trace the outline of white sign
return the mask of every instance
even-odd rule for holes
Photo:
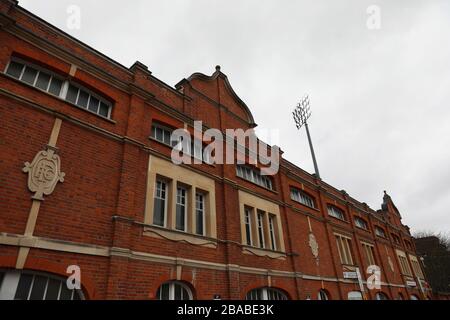
[[[358,279],[358,277],[357,272],[343,272],[343,275],[345,279]]]
[[[415,287],[417,285],[415,281],[406,281],[406,285],[411,287]]]

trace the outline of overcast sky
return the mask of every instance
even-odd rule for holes
[[[279,144],[286,158],[309,172],[314,171],[305,132],[296,130],[290,113],[304,93],[310,94],[313,112],[310,127],[322,178],[328,183],[347,192],[361,202],[366,202],[374,209],[379,209],[384,190],[388,191],[403,216],[403,222],[411,227],[412,232],[421,230],[450,231],[450,2],[429,0],[381,1],[298,1],[232,1],[198,0],[162,1],[134,0],[127,1],[49,0],[19,0],[20,5],[129,68],[137,60],[147,65],[154,75],[171,86],[195,72],[211,75],[219,64],[237,93],[252,111],[260,129],[279,129]],[[81,9],[81,29],[69,29],[67,9],[72,3]],[[380,28],[376,30],[376,13],[366,11],[370,5],[377,5],[380,10]]]

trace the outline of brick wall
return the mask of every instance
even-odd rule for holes
[[[63,119],[57,145],[65,178],[41,204],[33,236],[52,243],[52,248],[32,247],[23,268],[64,275],[68,265],[75,264],[81,266],[83,289],[89,299],[154,299],[158,288],[163,282],[177,279],[190,285],[196,299],[212,299],[217,293],[223,298],[243,299],[249,290],[269,285],[282,290],[292,299],[316,298],[321,287],[334,299],[346,299],[348,291],[359,290],[357,281],[344,279],[334,232],[344,232],[352,237],[352,251],[356,266],[366,267],[360,240],[375,244],[375,258],[382,268],[382,281],[392,285],[381,288],[391,298],[397,298],[400,291],[406,298],[411,294],[422,295],[417,288],[405,288],[405,278],[400,275],[392,239],[380,239],[374,235],[373,224],[382,225],[390,233],[395,232],[405,239],[410,239],[409,231],[402,225],[391,201],[384,212],[376,212],[283,159],[280,174],[274,177],[275,193],[236,177],[235,167],[231,165],[192,165],[193,170],[202,172],[215,180],[218,248],[210,248],[143,235],[149,156],[170,157],[170,148],[149,139],[152,122],[157,121],[176,127],[193,124],[193,120],[202,120],[206,126],[221,129],[254,127],[253,119],[247,108],[234,92],[224,74],[217,68],[212,76],[194,75],[173,88],[153,77],[146,67],[139,64],[126,68],[66,35],[6,0],[0,0],[0,7],[0,143],[0,233],[7,239],[23,236],[31,205],[31,194],[27,187],[27,175],[22,172],[23,165],[47,145],[55,118]],[[242,252],[238,194],[239,189],[250,191],[265,199],[279,203],[286,253],[285,259],[275,259],[246,254]],[[3,71],[13,55],[28,60],[101,94],[114,102],[111,120],[104,119],[6,76]],[[20,245],[2,242],[0,246],[0,268],[14,269]],[[317,209],[308,208],[290,199],[290,187],[301,188],[316,199]],[[347,222],[342,222],[327,215],[327,204],[334,204],[346,212]],[[354,214],[363,216],[370,224],[370,231],[359,231],[351,221]],[[308,242],[310,230],[315,234],[319,248],[319,260],[314,259]],[[390,271],[387,255],[392,259],[395,271]],[[78,69],[73,77],[69,75],[71,65]],[[367,298],[374,298],[375,291],[367,292]],[[98,248],[107,254],[97,254],[92,248]],[[398,247],[410,253],[402,242]],[[90,248],[89,253],[82,253],[84,246]],[[394,217],[391,224],[385,217]]]

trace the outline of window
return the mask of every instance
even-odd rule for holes
[[[171,142],[171,137],[173,130],[167,127],[157,124],[153,124],[152,127],[151,137],[159,142],[170,146],[173,147],[178,144],[175,142]]]
[[[368,225],[366,221],[359,217],[354,217],[355,225],[359,228],[366,230],[368,230]]]
[[[70,83],[68,88],[66,98],[66,100],[82,108],[90,111],[104,117],[110,117],[110,104],[106,101],[88,90],[81,87],[81,86]]]
[[[276,214],[271,213],[245,205],[242,215],[243,222],[242,227],[243,236],[242,237],[242,243],[246,245],[268,250],[277,251],[277,250],[282,251],[284,247],[278,231],[278,219]]]
[[[61,98],[80,107],[103,117],[110,118],[111,108],[112,104],[105,99],[95,94],[79,85],[60,78],[49,71],[17,59],[18,60],[11,60],[5,73],[17,79],[34,87]]]
[[[286,294],[280,290],[274,288],[270,288],[264,287],[266,288],[260,288],[249,291],[246,296],[246,300],[288,300],[288,298]]]
[[[384,230],[384,229],[381,228],[377,226],[375,228],[375,234],[379,237],[386,238],[386,234]]]
[[[258,210],[257,216],[257,220],[258,236],[259,244],[260,248],[265,248],[264,228],[264,212],[262,212]]]
[[[292,188],[291,191],[291,199],[304,205],[313,208],[315,208],[315,203],[313,198],[304,192],[297,189]]]
[[[158,290],[156,295],[158,300],[193,300],[192,292],[187,286],[180,282],[172,281],[174,282],[168,282],[161,285]]]
[[[348,293],[348,300],[363,300],[363,297],[361,292],[359,291],[352,291]]]
[[[345,221],[345,216],[343,210],[340,209],[334,206],[330,205],[328,205],[328,212],[329,216],[331,216],[338,219]]]
[[[245,222],[246,241],[247,245],[252,245],[252,238],[251,227],[252,223],[251,218],[251,213],[252,215],[251,209],[247,208],[245,208],[245,219],[244,224]]]
[[[239,165],[236,167],[237,175],[237,176],[254,183],[258,185],[268,189],[273,190],[272,180],[267,176],[261,175],[261,173],[257,170],[243,165]]]
[[[393,240],[395,244],[400,245],[400,239],[397,235],[393,234],[391,234]]]
[[[376,293],[375,299],[378,300],[389,300],[388,296],[382,292],[377,292],[379,293]]]
[[[155,225],[164,227],[166,224],[166,212],[167,206],[166,208],[167,196],[167,183],[161,180],[157,180],[156,183],[155,193],[154,200],[154,205],[153,224]]]
[[[271,243],[271,249],[275,251],[277,248],[275,234],[275,216],[271,215],[269,215],[269,232]]]
[[[415,256],[409,255],[409,258],[415,275],[420,278],[424,279],[424,276],[419,262]]]
[[[352,265],[353,263],[351,251],[351,240],[345,236],[339,235],[336,234],[337,245],[340,258],[342,264],[348,265]]]
[[[183,151],[188,155],[201,160],[206,163],[212,164],[212,160],[209,153],[204,154],[203,150],[203,146],[201,142],[196,144],[193,138],[190,145],[187,144],[188,141],[171,141],[172,132],[175,130],[173,129],[157,123],[153,123],[151,131],[151,137],[159,142],[171,147],[173,147],[181,151],[183,145]]]
[[[362,243],[366,259],[367,264],[370,266],[370,265],[374,265],[376,264],[374,256],[374,246],[366,243]]]
[[[406,255],[403,251],[397,250],[396,250],[402,274],[410,276],[412,276],[412,273],[407,260]]]
[[[329,300],[329,298],[327,292],[323,289],[321,289],[318,293],[318,300]]]
[[[46,92],[52,94],[56,96],[60,96],[63,83],[61,79],[51,74],[51,72],[42,70],[39,68],[16,61],[12,60],[9,64],[5,73],[19,80],[37,88]]]
[[[186,189],[182,187],[178,187],[177,189],[176,208],[176,229],[182,231],[186,231],[186,218],[187,204],[186,200],[187,196],[187,191]]]
[[[81,290],[73,289],[69,289],[66,283],[66,279],[44,273],[40,273],[28,271],[21,271],[15,270],[13,271],[8,271],[4,274],[4,278],[2,282],[0,282],[0,300],[80,300],[84,298],[84,296]]]
[[[200,174],[185,167],[175,165],[170,161],[152,155],[149,156],[145,210],[143,235],[175,241],[181,241],[195,245],[204,245],[208,247],[217,247],[217,232],[215,192],[215,181],[211,178]],[[205,241],[202,237],[208,237],[207,244]]]
[[[205,198],[204,194],[198,193],[196,193],[196,215],[195,219],[196,223],[196,234],[200,235],[204,235],[204,228],[205,208]]]

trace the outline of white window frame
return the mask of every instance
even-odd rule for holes
[[[337,248],[338,246],[338,252],[340,257],[341,263],[341,264],[346,265],[353,265],[353,255],[352,251],[351,244],[352,239],[348,237],[338,234],[335,233]],[[341,245],[342,243],[342,249],[341,247],[340,243]]]
[[[368,265],[376,265],[374,246],[374,245],[367,243],[363,242],[361,243],[362,245],[364,250],[365,256],[367,260]]]
[[[194,216],[195,224],[195,228],[194,232],[196,235],[205,236],[206,232],[206,206],[206,196],[208,196],[204,193],[196,191],[195,200],[196,201],[195,208],[195,218]],[[202,211],[201,209],[202,215],[202,223],[203,227],[202,234],[199,234],[197,230],[197,214],[200,210],[198,208],[198,201],[197,197],[200,196],[202,200]]]
[[[167,228],[167,224],[168,216],[167,218],[168,212],[167,213],[168,203],[168,188],[169,184],[167,180],[159,178],[157,178],[155,182],[154,196],[153,200],[155,205],[155,199],[164,200],[164,225],[162,226],[155,224],[155,218],[154,214],[155,206],[154,204],[153,211],[153,219],[152,224],[159,227]],[[165,187],[164,194],[165,198],[158,197],[158,182],[159,182],[165,185]]]
[[[420,263],[416,256],[415,256],[408,254],[409,259],[411,263],[413,271],[416,277],[421,278],[419,279],[424,279],[424,275],[421,268]]]
[[[54,96],[64,99],[63,93],[63,89],[66,82],[67,82],[63,77],[58,75],[52,71],[46,69],[33,63],[28,62],[22,59],[14,57],[15,58],[10,59],[4,71],[4,74],[17,80],[21,82],[45,93]],[[21,64],[24,66],[21,71],[19,78],[15,78],[15,77],[8,74],[7,72],[11,63],[12,62]],[[25,70],[27,66],[38,71],[32,84],[31,84],[22,80]],[[41,72],[46,74],[50,76],[50,79],[46,90],[36,87],[37,80]],[[50,85],[53,78],[60,80],[62,83],[59,95],[54,94],[49,92]]]
[[[329,300],[329,298],[328,294],[324,289],[320,289],[318,292],[318,300],[323,300],[321,301]]]
[[[187,230],[187,223],[188,219],[187,215],[188,207],[188,189],[182,186],[177,186],[176,202],[175,219],[175,228],[177,231],[181,231],[186,232]],[[177,210],[178,210],[178,206],[182,206],[183,208],[184,222],[183,229],[178,229],[177,221],[178,217]],[[180,198],[184,200],[184,204],[183,204],[179,202]],[[184,191],[184,195],[179,194],[180,190],[183,194]]]
[[[31,86],[36,89],[52,96],[57,97],[79,108],[89,112],[103,118],[111,119],[112,103],[107,100],[98,94],[78,83],[70,81],[52,71],[28,61],[16,57],[12,57],[8,62],[4,71],[4,74],[25,84]],[[7,73],[11,62],[19,63],[24,66],[18,79]],[[41,72],[51,76],[46,90],[36,87],[37,80]],[[27,67],[29,67],[36,70],[37,72],[33,82],[33,84],[31,84],[22,80],[23,75]],[[85,108],[81,106],[77,105],[77,101],[80,94],[80,90],[85,91],[89,96],[88,100],[87,107]],[[49,92],[51,81],[52,83],[53,78],[57,79],[61,81],[61,88],[58,95]],[[75,102],[67,101],[67,94],[70,84],[78,89],[77,97]],[[98,108],[96,112],[89,110],[89,104],[91,96],[99,100]],[[104,116],[100,114],[100,106],[102,102],[108,106],[108,115]]]
[[[257,210],[257,222],[258,240],[259,248],[264,249],[266,248],[265,239],[265,238],[264,217],[265,213],[261,211]]]
[[[0,284],[0,301],[5,300],[14,300],[16,295],[20,279],[23,273],[32,276],[32,281],[29,288],[27,300],[31,299],[30,298],[34,283],[35,277],[39,276],[47,278],[44,291],[43,298],[46,296],[49,282],[49,280],[53,280],[60,281],[57,301],[60,299],[61,291],[62,286],[66,284],[67,279],[61,277],[46,273],[42,272],[37,272],[29,270],[1,270],[4,274],[3,280]],[[82,290],[73,289],[70,301],[71,300],[74,300],[75,294],[79,295],[80,300],[84,300],[85,296]]]
[[[375,227],[375,233],[378,237],[385,238],[386,238],[386,233],[383,228],[376,226]]]
[[[275,230],[275,222],[276,216],[271,214],[270,213],[268,217],[269,221],[269,232],[271,243],[271,247],[273,251],[275,251],[277,250],[277,246]]]
[[[307,194],[307,193],[296,188],[291,188],[291,199],[301,204],[311,208],[315,208],[315,203],[314,198]]]
[[[181,282],[177,281],[169,281],[171,282],[166,282],[162,284],[161,285],[158,289],[158,292],[162,286],[165,285],[169,285],[169,300],[166,301],[174,301],[175,299],[175,287],[178,286],[182,287],[183,288],[187,291],[189,298],[188,300],[193,300],[193,295],[191,290],[188,286]],[[159,295],[158,300],[162,301],[160,296]]]
[[[248,208],[245,208],[244,211],[244,224],[246,235],[246,245],[253,246],[252,231],[252,209]],[[250,243],[248,243],[248,240],[250,240]],[[247,229],[248,226],[248,231]]]
[[[355,224],[358,228],[365,230],[368,230],[368,223],[363,219],[359,217],[355,216],[354,218]]]
[[[400,267],[401,272],[403,275],[412,276],[413,276],[413,273],[409,265],[407,255],[406,257],[406,253],[400,250],[396,250],[397,257]]]
[[[347,296],[347,300],[363,300],[363,296],[361,292],[359,291],[352,291],[348,292]]]
[[[327,205],[327,207],[328,215],[337,219],[344,221],[346,221],[345,216],[345,214],[343,210],[335,206],[331,205]]]
[[[251,297],[250,296],[250,300],[248,296],[253,294],[251,293],[258,292],[261,297],[260,301],[264,300],[268,301],[270,293],[280,295],[278,296],[282,298],[277,300],[288,300],[288,298],[286,294],[280,290],[275,288],[267,287],[263,287],[261,288],[257,288],[250,291],[246,293],[246,300],[253,301],[258,300]],[[271,300],[274,301],[276,300]]]
[[[266,176],[261,175],[261,173],[254,169],[244,165],[237,165],[236,168],[236,174],[237,176],[253,183],[259,186],[269,190],[274,190],[273,187],[272,180],[267,176]]]
[[[80,109],[84,110],[103,118],[111,119],[111,115],[113,106],[111,102],[106,99],[98,94],[78,83],[69,81],[58,75],[54,72],[45,68],[17,57],[12,57],[9,61],[4,71],[4,74],[34,88],[52,96],[58,97],[68,103],[75,106]],[[12,61],[18,63],[25,65],[24,66],[21,71],[21,74],[18,79],[6,73]],[[25,70],[27,66],[37,71],[33,84],[30,84],[22,80],[23,75]],[[49,75],[50,77],[49,83],[46,90],[36,87],[36,83],[39,76],[41,72]],[[48,91],[50,87],[51,82],[53,78],[60,80],[62,83],[59,95],[56,95]],[[87,108],[77,105],[80,90],[84,91],[89,95],[88,99]],[[74,103],[67,100],[67,95],[70,84],[78,89],[77,97]],[[99,100],[98,108],[97,112],[89,110],[89,104],[91,96]],[[100,104],[103,103],[108,106],[108,115],[104,116],[100,114]]]

